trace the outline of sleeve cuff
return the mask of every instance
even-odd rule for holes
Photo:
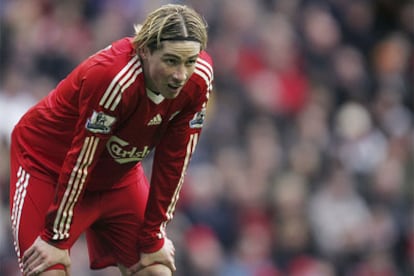
[[[51,245],[60,249],[67,249],[70,247],[66,244],[66,240],[62,240],[58,241],[54,240],[51,239],[50,235],[48,235],[47,231],[43,231],[40,235],[40,238],[44,241]]]

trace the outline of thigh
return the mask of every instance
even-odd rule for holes
[[[149,189],[149,184],[142,172],[134,182],[134,183],[120,189],[101,194],[101,207],[102,217],[87,230],[86,235],[91,263],[91,267],[96,269],[112,265],[122,264],[127,268],[139,261],[139,254],[137,248],[139,229],[144,219],[144,215]]]
[[[17,154],[12,152],[10,160],[10,207],[11,225],[14,242],[14,247],[18,257],[19,266],[22,267],[22,257],[24,253],[32,244],[45,227],[45,221],[48,210],[53,201],[56,190],[55,183],[58,181],[52,178],[47,181],[47,177],[38,178],[32,175],[32,173],[21,166],[18,161]],[[75,208],[78,216],[73,221],[71,235],[69,239],[70,247],[76,241],[82,232],[89,227],[99,214],[99,209],[94,207],[95,202],[92,201],[97,197],[90,196],[87,204],[80,204]],[[63,265],[58,264],[51,267],[47,270],[59,269],[58,270],[64,269]],[[84,205],[88,205],[88,208],[83,208]],[[97,210],[92,213],[91,210]]]
[[[15,164],[11,164],[10,186],[10,206],[11,224],[15,249],[19,259],[19,264],[21,264],[21,258],[23,254],[31,245],[43,229],[45,224],[45,217],[49,206],[53,200],[54,192],[54,188],[53,184],[42,181],[34,177],[27,171],[23,167],[19,166]]]

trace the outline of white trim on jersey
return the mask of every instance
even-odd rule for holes
[[[190,161],[191,156],[193,153],[196,147],[198,140],[199,135],[200,134],[196,133],[195,134],[191,134],[190,137],[189,141],[187,145],[187,149],[183,167],[181,172],[181,176],[179,180],[178,184],[175,190],[171,201],[167,209],[166,213],[167,221],[162,222],[160,226],[160,230],[161,236],[160,238],[165,237],[165,229],[168,222],[169,221],[173,218],[174,211],[179,198],[180,191],[184,182],[185,174]]]
[[[195,73],[204,79],[206,83],[208,91],[210,91],[212,88],[211,80],[208,77],[204,72],[196,68],[194,71],[194,73]]]
[[[212,82],[214,78],[213,74],[213,70],[210,64],[200,58],[197,59],[196,68],[194,72],[195,73],[205,80],[207,87],[208,91],[211,91],[212,89]]]
[[[17,173],[17,180],[15,193],[13,199],[13,205],[11,214],[12,232],[14,239],[14,247],[18,257],[19,268],[23,271],[23,267],[22,262],[20,255],[19,238],[19,229],[21,216],[28,185],[30,176],[24,169],[20,166]]]
[[[107,88],[104,94],[99,103],[102,107],[103,105],[107,110],[109,107],[112,112],[116,107],[120,101],[122,93],[135,81],[137,76],[142,72],[141,64],[139,59],[136,54],[119,72],[113,79],[110,84]]]
[[[54,222],[53,229],[54,234],[52,239],[57,240],[63,239],[69,237],[69,231],[73,216],[73,208],[78,199],[84,185],[88,171],[88,168],[91,164],[100,138],[91,136],[85,139],[82,149],[78,157],[76,165],[73,169],[65,192],[61,202]]]
[[[201,64],[199,65],[204,65],[207,70],[208,70],[209,74],[209,75],[211,78],[212,80],[213,76],[212,78],[213,74],[213,69],[211,65],[207,62],[204,60],[200,58],[199,59],[198,57],[197,62]]]
[[[135,71],[131,78],[130,78],[128,82],[123,85],[121,82],[122,87],[121,88],[120,87],[121,91],[117,96],[110,109],[112,111],[114,111],[116,107],[119,103],[120,102],[122,97],[122,93],[135,81],[138,75],[142,72],[142,68],[140,68],[136,71]],[[126,76],[123,80],[127,80]]]

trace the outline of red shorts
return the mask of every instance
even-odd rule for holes
[[[91,269],[97,269],[119,264],[128,267],[139,261],[139,253],[137,249],[139,228],[143,220],[149,189],[148,181],[141,166],[134,180],[128,179],[131,184],[114,190],[94,192],[85,191],[84,196],[74,209],[74,218],[72,222],[69,243],[71,247],[82,233],[86,233],[86,238],[88,247]],[[10,198],[10,209],[15,249],[21,266],[21,259],[24,253],[31,245],[44,228],[46,214],[55,193],[55,180],[51,178],[49,182],[37,178],[31,174],[30,170],[22,167],[12,149],[11,159]],[[63,269],[63,265],[56,265],[52,269]]]

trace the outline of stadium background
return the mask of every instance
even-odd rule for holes
[[[208,121],[189,170],[175,218],[169,227],[169,234],[176,244],[178,275],[290,275],[294,276],[315,275],[325,276],[336,275],[414,275],[414,176],[413,77],[414,1],[371,0],[237,0],[173,1],[188,4],[204,15],[209,24],[209,50],[215,61],[215,88],[208,112]],[[2,0],[0,4],[0,233],[0,275],[19,275],[9,227],[8,186],[8,147],[11,128],[25,110],[42,97],[81,60],[120,37],[133,34],[133,24],[143,20],[147,12],[169,1],[109,0],[73,0],[69,1],[37,0]],[[114,275],[114,268],[98,272],[89,272],[83,237],[72,250],[73,275]]]

